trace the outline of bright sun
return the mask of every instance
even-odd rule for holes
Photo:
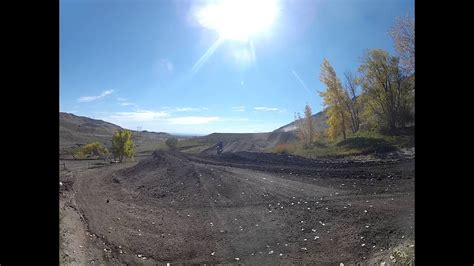
[[[213,1],[200,9],[197,13],[197,18],[200,24],[205,27],[217,31],[220,38],[227,40],[246,41],[251,37],[259,33],[268,31],[278,15],[279,11],[277,0],[222,0],[220,1]]]

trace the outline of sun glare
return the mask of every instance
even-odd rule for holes
[[[222,0],[220,1],[212,1],[200,9],[197,13],[198,22],[204,27],[217,31],[220,38],[227,40],[246,41],[251,37],[269,30],[279,13],[279,8],[277,0]]]

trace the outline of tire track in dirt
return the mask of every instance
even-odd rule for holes
[[[369,181],[343,178],[321,178],[317,175],[293,175],[287,171],[277,172],[281,164],[271,165],[261,163],[262,170],[246,169],[243,164],[238,167],[223,166],[220,162],[189,160],[187,156],[179,153],[159,152],[132,167],[122,166],[109,166],[84,172],[78,185],[78,203],[88,221],[91,232],[103,238],[110,246],[106,259],[114,259],[126,264],[181,263],[231,263],[235,262],[253,264],[330,263],[362,261],[376,251],[367,247],[372,244],[384,249],[398,243],[396,239],[402,235],[411,236],[411,222],[399,223],[412,211],[411,198],[404,192],[413,192],[410,184],[401,187],[397,193],[385,192],[373,196],[367,188],[383,188],[387,184],[403,184],[404,180]],[[272,167],[270,172],[263,171],[266,167]],[[372,168],[362,169],[370,174]],[[348,186],[352,180],[357,187]],[[348,183],[341,188],[341,182]],[[343,171],[351,173],[349,168]],[[383,172],[383,168],[376,169]]]

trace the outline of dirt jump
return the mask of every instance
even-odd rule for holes
[[[70,189],[74,191],[74,203],[84,223],[85,239],[80,247],[87,250],[83,256],[86,263],[139,264],[194,263],[204,264],[237,263],[263,265],[288,264],[354,264],[360,262],[377,262],[391,255],[394,248],[414,244],[414,159],[363,162],[333,159],[310,160],[298,156],[244,152],[217,155],[191,154],[176,152],[155,151],[152,155],[128,166],[116,164],[79,171]]]

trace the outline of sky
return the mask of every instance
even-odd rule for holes
[[[326,89],[319,79],[320,67],[324,58],[328,59],[341,81],[345,71],[357,71],[362,56],[367,49],[381,48],[395,55],[393,43],[388,31],[397,17],[414,14],[414,0],[275,0],[237,1],[229,5],[211,0],[202,1],[180,0],[60,0],[60,111],[107,121],[129,129],[172,133],[201,135],[216,132],[254,133],[272,131],[293,121],[296,112],[303,113],[305,104],[309,104],[315,114],[323,109],[322,99],[317,92]]]

